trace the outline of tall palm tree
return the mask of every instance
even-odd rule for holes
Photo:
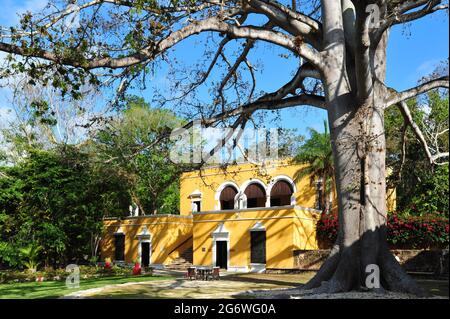
[[[309,175],[311,185],[317,182],[321,183],[323,197],[322,195],[319,201],[320,208],[324,208],[328,212],[330,208],[331,199],[334,182],[334,166],[331,143],[330,136],[328,129],[328,125],[326,121],[324,121],[324,133],[320,133],[316,129],[308,128],[310,136],[299,148],[297,154],[293,159],[294,162],[300,164],[309,164],[295,173],[294,179],[297,181]]]

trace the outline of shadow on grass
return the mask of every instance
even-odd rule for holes
[[[120,284],[132,282],[149,281],[157,280],[172,279],[172,277],[166,276],[155,276],[145,275],[143,276],[117,276],[96,278],[84,279],[80,279],[80,284],[78,288],[70,288],[66,287],[65,281],[32,282],[1,284],[0,287],[0,299],[13,299],[34,298],[47,299],[56,298],[78,291],[110,285]]]

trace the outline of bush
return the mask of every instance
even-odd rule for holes
[[[59,280],[63,282],[70,273],[66,272],[65,268],[60,268],[54,269],[48,268],[44,270],[32,273],[27,271],[23,271],[9,270],[0,272],[0,283],[29,282],[34,282],[39,277],[44,277],[46,281],[55,281]],[[84,279],[100,277],[121,276],[132,276],[132,267],[128,266],[122,266],[114,265],[109,269],[102,268],[104,267],[79,265],[80,273],[80,279]]]
[[[388,243],[395,248],[442,248],[448,246],[449,240],[449,228],[448,219],[446,219],[436,215],[399,217],[396,213],[388,214],[387,229],[387,233]]]
[[[441,248],[448,247],[449,241],[449,228],[448,219],[444,218],[439,214],[431,214],[427,216],[399,216],[394,212],[388,214],[387,229],[387,240],[392,249],[418,249]],[[334,243],[337,237],[338,227],[338,221],[337,217],[333,215],[323,214],[317,225],[317,236],[319,241],[322,245],[329,246]]]

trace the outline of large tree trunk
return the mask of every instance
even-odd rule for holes
[[[373,264],[380,272],[379,280],[381,287],[390,290],[419,294],[424,294],[423,290],[403,270],[389,250],[386,239],[386,222],[385,145],[383,111],[373,105],[366,108],[361,108],[356,111],[346,105],[354,105],[351,98],[341,97],[345,104],[333,109],[342,110],[347,109],[346,115],[339,112],[329,112],[333,149],[335,156],[336,180],[339,226],[338,238],[328,259],[317,274],[304,288],[308,289],[320,287],[319,292],[343,292],[355,289],[366,288],[378,288],[366,285],[367,276],[372,275],[373,269],[368,266]]]
[[[306,284],[305,289],[318,288],[318,291],[331,293],[363,288],[380,288],[417,294],[424,293],[414,280],[406,274],[389,250],[386,239],[386,180],[385,159],[386,153],[384,129],[384,92],[375,80],[373,85],[369,84],[369,98],[361,99],[360,83],[354,81],[358,76],[358,72],[370,72],[365,69],[350,69],[349,57],[346,53],[345,33],[342,18],[334,13],[341,11],[340,1],[330,1],[323,7],[326,69],[324,71],[324,88],[327,96],[328,116],[334,158],[339,224],[338,237],[329,257],[316,275]],[[371,72],[384,81],[387,35],[376,51],[370,52]],[[373,270],[379,269],[379,277]],[[381,285],[376,285],[377,280]]]

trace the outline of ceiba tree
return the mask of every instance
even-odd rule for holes
[[[164,59],[168,51],[184,40],[201,33],[211,34],[221,38],[206,69],[197,73],[197,80],[180,87],[184,97],[204,84],[222,61],[225,68],[222,79],[213,81],[211,100],[198,116],[204,125],[210,126],[226,119],[236,128],[243,127],[255,112],[261,110],[274,110],[303,105],[308,105],[327,110],[335,167],[339,223],[339,235],[329,257],[317,274],[305,287],[327,292],[349,291],[365,285],[367,265],[379,266],[382,287],[389,290],[421,293],[421,289],[403,270],[389,250],[386,241],[386,188],[384,113],[387,107],[399,107],[406,123],[410,126],[423,146],[430,163],[439,165],[448,159],[448,154],[430,145],[409,111],[406,101],[430,90],[449,87],[449,79],[447,74],[430,78],[407,90],[399,92],[385,84],[386,66],[386,51],[390,27],[412,22],[439,11],[448,10],[448,1],[434,0],[314,0],[300,2],[263,0],[211,0],[207,1],[183,0],[160,1],[152,0],[88,0],[62,8],[57,1],[38,15],[24,14],[19,27],[2,28],[0,50],[9,53],[7,66],[2,69],[2,78],[23,72],[37,81],[51,84],[76,98],[82,94],[83,84],[89,82],[98,86],[114,84],[120,98],[135,79],[148,71],[148,66],[159,59]],[[294,75],[274,92],[255,94],[254,69],[248,55],[261,41],[289,52],[292,59],[298,60],[298,67]],[[233,43],[242,43],[241,51],[232,62],[225,54],[225,48]],[[80,24],[68,31],[63,28],[68,17],[79,19]],[[244,67],[252,75],[249,86],[240,85]],[[236,88],[236,94],[225,93],[231,86]]]

